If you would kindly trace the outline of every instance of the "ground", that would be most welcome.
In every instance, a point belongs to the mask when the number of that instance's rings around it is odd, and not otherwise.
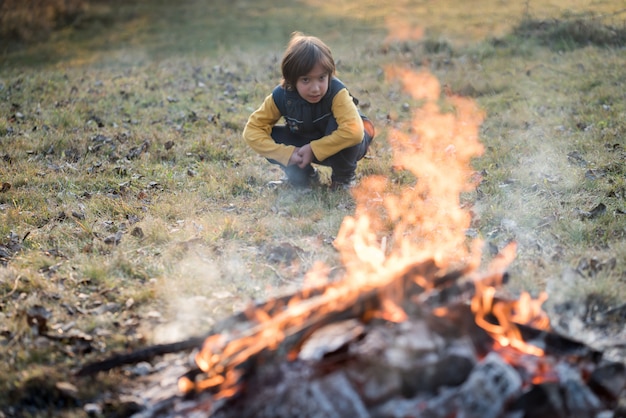
[[[393,165],[391,132],[411,132],[414,116],[424,105],[387,74],[390,64],[432,76],[442,91],[439,109],[454,114],[449,97],[460,96],[472,100],[485,114],[478,133],[485,152],[472,161],[475,186],[462,194],[459,206],[472,217],[465,237],[483,241],[482,256],[486,263],[510,243],[517,242],[517,255],[510,267],[510,282],[500,290],[507,296],[546,291],[553,325],[561,330],[622,359],[625,284],[624,159],[625,107],[623,6],[617,1],[599,2],[590,10],[584,2],[514,3],[482,1],[464,9],[445,3],[403,2],[402,8],[344,0],[333,3],[310,1],[265,4],[240,0],[210,5],[189,1],[173,6],[157,1],[126,4],[114,10],[97,3],[85,23],[51,33],[45,42],[6,45],[0,70],[0,182],[0,273],[2,356],[1,406],[5,416],[83,416],[87,404],[125,406],[114,389],[131,378],[133,371],[118,370],[89,379],[77,379],[72,373],[84,364],[116,353],[208,332],[220,320],[244,309],[248,304],[299,290],[307,273],[322,262],[333,279],[346,270],[334,243],[345,217],[355,215],[355,200],[349,192],[333,192],[325,188],[299,192],[276,184],[282,175],[244,145],[240,134],[247,117],[280,79],[279,60],[290,33],[296,30],[321,36],[334,50],[340,75],[377,127],[378,135],[368,157],[359,167],[359,179],[374,175],[388,176],[390,193],[415,185],[416,175]]]

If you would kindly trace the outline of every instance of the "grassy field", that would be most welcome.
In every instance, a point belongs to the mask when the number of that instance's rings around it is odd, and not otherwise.
[[[488,259],[513,240],[519,244],[506,293],[547,290],[554,325],[604,349],[623,334],[620,325],[626,315],[626,178],[624,138],[626,133],[626,14],[621,1],[506,2],[493,0],[467,3],[407,0],[388,7],[372,1],[261,1],[169,2],[153,0],[130,3],[117,8],[97,7],[76,27],[53,33],[48,41],[31,45],[6,45],[0,63],[0,359],[0,416],[84,416],[85,403],[115,403],[115,386],[126,382],[129,374],[118,370],[88,381],[75,378],[71,372],[85,363],[116,352],[207,332],[218,321],[251,303],[300,289],[304,275],[320,261],[336,276],[343,270],[333,241],[344,218],[355,210],[353,195],[321,188],[303,192],[272,184],[282,174],[246,147],[240,135],[248,116],[279,81],[279,60],[290,33],[297,30],[322,37],[334,51],[340,75],[377,126],[378,135],[369,156],[359,167],[359,177],[383,173],[398,190],[414,181],[406,172],[392,169],[389,130],[404,129],[421,103],[411,98],[397,82],[384,78],[384,68],[393,63],[434,74],[445,91],[471,98],[486,112],[480,133],[485,152],[473,165],[483,180],[461,200],[473,216],[468,238],[478,237],[485,241],[484,258]],[[563,306],[575,307],[562,322]],[[423,29],[422,37],[411,37],[416,27]]]

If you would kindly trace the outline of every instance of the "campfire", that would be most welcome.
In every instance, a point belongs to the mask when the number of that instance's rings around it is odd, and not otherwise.
[[[515,300],[498,295],[517,250],[512,242],[485,267],[481,267],[481,242],[467,237],[471,216],[461,203],[462,194],[473,189],[479,180],[469,163],[483,152],[478,136],[483,115],[471,99],[450,95],[444,98],[451,112],[440,111],[441,88],[433,74],[390,66],[386,76],[401,83],[413,98],[424,103],[415,111],[410,125],[390,131],[394,169],[412,172],[415,181],[402,187],[381,176],[366,177],[353,192],[356,203],[355,214],[344,219],[335,243],[346,271],[341,280],[329,281],[326,266],[318,265],[306,277],[307,285],[300,292],[256,305],[226,321],[206,338],[192,340],[175,348],[197,347],[193,365],[178,380],[179,394],[154,402],[136,416],[287,417],[596,417],[625,416],[623,403],[626,378],[624,364],[602,360],[602,353],[551,330],[549,319],[541,307],[548,295],[523,293]],[[86,366],[84,374],[107,368],[101,365]],[[171,345],[161,351],[176,350]]]
[[[235,391],[239,379],[238,366],[264,350],[276,350],[286,337],[314,331],[330,316],[354,309],[354,316],[365,321],[378,317],[398,321],[406,321],[407,315],[400,305],[407,297],[408,287],[415,286],[422,291],[434,290],[437,274],[443,274],[451,262],[449,254],[454,254],[454,262],[461,269],[469,270],[468,265],[475,265],[475,256],[469,253],[464,232],[469,226],[470,216],[460,208],[460,193],[469,187],[469,160],[482,150],[478,137],[478,125],[483,117],[469,100],[451,97],[458,115],[440,113],[435,103],[440,94],[438,81],[428,73],[416,74],[397,68],[388,68],[389,76],[401,78],[415,99],[427,101],[416,113],[410,135],[398,130],[391,133],[390,139],[394,148],[394,168],[411,171],[417,180],[398,194],[391,194],[387,177],[368,177],[354,192],[356,204],[355,216],[345,218],[335,242],[346,268],[346,275],[340,282],[324,283],[323,266],[309,274],[308,282],[322,283],[319,291],[291,297],[283,306],[256,307],[249,312],[249,322],[254,325],[243,334],[216,334],[206,340],[196,358],[197,366],[208,375],[200,382],[181,381],[181,390],[188,391],[219,387],[227,393]],[[428,272],[420,272],[426,264]]]

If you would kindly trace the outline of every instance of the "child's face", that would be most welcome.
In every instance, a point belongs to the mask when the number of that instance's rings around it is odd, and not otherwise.
[[[329,86],[329,74],[318,62],[309,73],[303,76],[299,77],[296,83],[296,88],[299,95],[309,103],[317,103],[323,98],[327,91]]]

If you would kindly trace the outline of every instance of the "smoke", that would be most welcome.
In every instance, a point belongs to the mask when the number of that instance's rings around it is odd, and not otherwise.
[[[217,319],[230,315],[243,309],[250,299],[249,295],[260,290],[251,280],[244,262],[234,249],[225,249],[227,253],[218,255],[201,245],[193,245],[180,260],[172,264],[172,270],[157,281],[156,289],[161,295],[160,299],[165,305],[158,310],[162,317],[161,322],[154,329],[154,342],[170,342],[201,334],[211,329]]]

